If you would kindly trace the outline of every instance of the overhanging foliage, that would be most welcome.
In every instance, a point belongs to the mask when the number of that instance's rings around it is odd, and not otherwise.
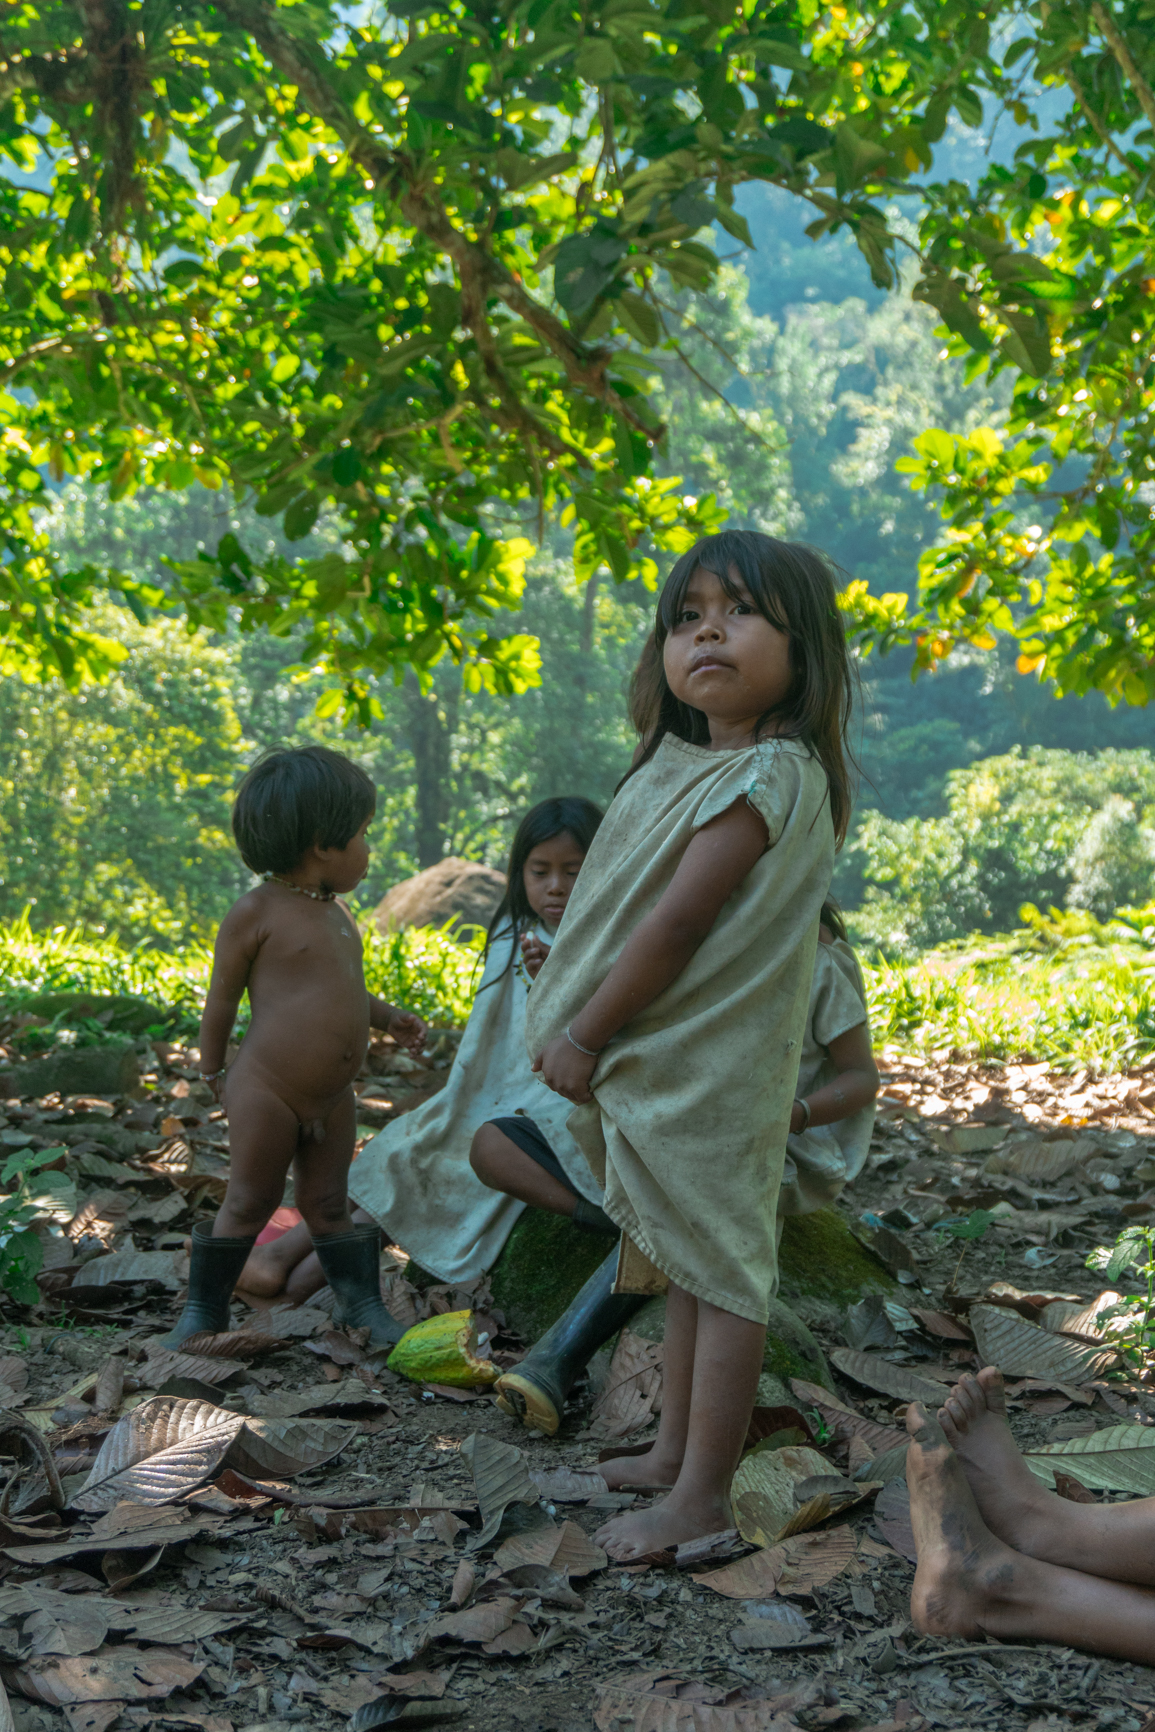
[[[733,199],[742,181],[771,180],[815,208],[814,232],[851,227],[879,286],[893,286],[898,246],[885,203],[930,171],[951,110],[972,126],[1006,108],[1028,129],[1040,91],[1067,91],[1065,112],[974,188],[924,185],[918,294],[940,310],[955,349],[1019,372],[1010,453],[955,442],[924,447],[916,482],[948,485],[949,542],[924,560],[922,605],[851,593],[859,624],[881,644],[916,633],[923,661],[1002,629],[1026,635],[1024,667],[1144,702],[1153,684],[1151,353],[1155,280],[1150,271],[1153,6],[1141,0],[1120,7],[925,0],[859,7],[796,0],[407,0],[349,15],[330,0],[87,0],[38,6],[14,0],[0,16],[0,146],[37,184],[0,183],[0,376],[6,425],[0,450],[0,624],[6,668],[98,674],[115,650],[83,632],[81,609],[106,572],[59,572],[33,521],[49,473],[132,487],[230,481],[299,539],[327,512],[341,547],[317,559],[258,561],[230,537],[160,588],[119,585],[136,608],[176,600],[194,624],[313,628],[308,657],[327,664],[364,715],[368,674],[450,653],[493,689],[517,689],[535,677],[532,640],[491,636],[486,621],[517,600],[533,522],[555,509],[575,525],[578,577],[606,563],[620,579],[654,548],[678,549],[714,518],[652,473],[661,428],[648,401],[649,350],[676,342],[655,279],[705,292],[716,261],[696,237],[708,223],[748,240]],[[1059,493],[1057,516],[1024,535],[1015,514],[1023,495]]]

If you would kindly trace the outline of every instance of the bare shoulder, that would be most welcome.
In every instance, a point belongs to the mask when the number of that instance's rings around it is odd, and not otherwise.
[[[264,885],[255,887],[237,900],[228,911],[221,923],[218,934],[218,944],[248,947],[260,944],[271,930],[274,899],[269,896]]]

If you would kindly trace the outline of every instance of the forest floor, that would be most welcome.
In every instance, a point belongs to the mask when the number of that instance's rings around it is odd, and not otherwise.
[[[49,1251],[45,1303],[0,1331],[0,1445],[16,1459],[0,1522],[0,1659],[17,1732],[189,1727],[211,1732],[438,1724],[485,1732],[786,1732],[790,1728],[1155,1732],[1155,1672],[1060,1647],[924,1638],[908,1622],[913,1565],[902,1474],[860,1501],[847,1485],[830,1516],[808,1532],[752,1553],[761,1586],[739,1560],[670,1558],[632,1570],[611,1564],[588,1538],[622,1500],[586,1475],[607,1440],[590,1434],[590,1392],[578,1391],[556,1440],[530,1434],[483,1395],[457,1398],[396,1378],[332,1323],[323,1294],[299,1310],[234,1307],[234,1333],[167,1356],[154,1341],[177,1313],[188,1222],[223,1192],[226,1128],[198,1092],[190,1053],[169,1050],[146,1082],[148,1100],[91,1097],[7,1104],[5,1143],[66,1144],[78,1207]],[[1145,1098],[1153,1077],[1052,1076],[1042,1067],[926,1067],[886,1053],[887,1099],[866,1172],[842,1200],[848,1218],[868,1216],[903,1290],[846,1312],[817,1300],[797,1304],[832,1359],[839,1397],[796,1385],[797,1416],[837,1475],[884,1456],[919,1379],[941,1388],[980,1360],[976,1336],[1003,1327],[1017,1371],[1012,1426],[1026,1450],[1155,1420],[1150,1387],[1106,1366],[1092,1317],[1073,1334],[1037,1327],[1047,1304],[1078,1312],[1104,1285],[1085,1265],[1088,1248],[1154,1216],[1155,1126]],[[67,1510],[55,1510],[34,1450],[11,1430],[12,1413],[41,1435],[62,1477]],[[384,1283],[388,1300],[405,1319],[461,1300],[445,1290],[417,1296],[398,1273]],[[501,1475],[514,1496],[489,1544],[477,1542]],[[494,1320],[497,1351],[518,1351]],[[153,1426],[127,1434],[138,1406]],[[148,1392],[167,1395],[160,1425]],[[80,1490],[112,1472],[104,1491]],[[951,1235],[969,1220],[978,1238]]]

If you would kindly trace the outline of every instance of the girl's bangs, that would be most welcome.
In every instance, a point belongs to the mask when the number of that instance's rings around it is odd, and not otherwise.
[[[789,629],[778,586],[774,584],[772,572],[768,571],[743,537],[723,533],[706,539],[682,557],[673,568],[659,599],[658,616],[664,637],[672,630],[695,572],[701,569],[716,577],[726,594],[734,601],[742,598],[729,568],[735,567],[747,592],[761,613],[773,624],[783,630]]]

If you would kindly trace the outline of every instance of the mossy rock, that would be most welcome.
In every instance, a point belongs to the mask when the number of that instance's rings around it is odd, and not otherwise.
[[[527,1208],[517,1221],[491,1273],[490,1283],[495,1305],[502,1310],[509,1324],[529,1343],[538,1340],[568,1306],[577,1293],[617,1244],[607,1236],[576,1229],[568,1219],[542,1210]]]
[[[768,1326],[758,1398],[763,1404],[772,1405],[790,1402],[789,1379],[794,1376],[833,1390],[834,1386],[822,1349],[808,1328],[782,1301],[770,1300]],[[629,1327],[646,1340],[663,1341],[665,1333],[666,1299],[662,1297],[649,1300],[631,1321]]]
[[[132,995],[106,995],[76,990],[40,994],[20,1002],[16,1008],[51,1022],[62,1016],[80,1019],[101,1019],[110,1031],[137,1036],[144,1034],[150,1027],[166,1026],[173,1021],[174,1014],[143,998]]]
[[[830,1208],[803,1215],[786,1218],[779,1253],[780,1295],[783,1299],[814,1298],[829,1301],[841,1307],[856,1302],[867,1294],[877,1293],[890,1297],[902,1291],[885,1266],[854,1236],[842,1215]]]
[[[140,1073],[132,1041],[126,1038],[114,1038],[89,1047],[68,1048],[0,1071],[0,1098],[41,1098],[50,1094],[115,1096],[133,1093],[140,1085]]]

